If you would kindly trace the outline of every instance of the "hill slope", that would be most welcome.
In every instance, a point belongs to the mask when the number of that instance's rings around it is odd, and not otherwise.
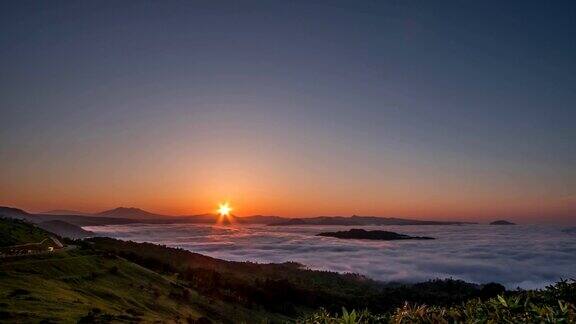
[[[221,302],[212,302],[171,279],[119,258],[88,254],[80,251],[74,251],[38,258],[27,258],[0,263],[0,322],[27,323],[46,321],[73,323],[83,321],[87,323],[116,321],[121,322],[153,322],[158,321],[172,323],[196,320],[203,317],[218,321],[224,321],[235,316],[246,321],[250,318],[264,319],[256,312],[249,312]]]
[[[95,232],[87,231],[78,226],[59,220],[52,220],[50,221],[42,222],[37,225],[45,230],[60,235],[58,236],[66,237],[74,239],[90,237],[95,236]]]
[[[160,273],[126,260],[106,251],[91,248],[91,244],[77,241],[80,245],[75,249],[62,250],[54,253],[3,258],[0,263],[0,323],[60,322],[65,323],[151,322],[174,323],[193,323],[201,319],[200,323],[206,323],[207,320],[226,323],[274,320],[283,321],[289,318],[257,309],[251,309],[222,300],[205,296],[192,288],[173,273],[167,272]],[[0,218],[0,238],[5,245],[35,242],[53,234],[43,230],[31,223],[21,220],[5,218]]]
[[[37,243],[49,237],[50,233],[40,228],[20,219],[4,218],[0,218],[0,247],[32,243]]]
[[[21,209],[10,207],[0,206],[0,217],[6,217],[20,219],[26,219],[32,215]]]

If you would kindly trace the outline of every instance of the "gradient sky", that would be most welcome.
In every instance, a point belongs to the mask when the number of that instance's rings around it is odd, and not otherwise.
[[[3,1],[0,5],[0,203],[33,211],[61,208],[97,211],[118,206],[135,206],[161,213],[189,214],[213,211],[218,202],[227,198],[240,216],[259,213],[292,216],[353,214],[446,219],[483,220],[503,217],[530,222],[570,222],[576,220],[576,1],[442,1],[442,5],[428,1],[307,1]]]

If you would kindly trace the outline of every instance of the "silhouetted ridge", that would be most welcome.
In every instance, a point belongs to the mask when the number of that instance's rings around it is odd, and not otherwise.
[[[498,221],[494,221],[489,224],[491,225],[515,225],[517,224],[504,220],[496,220]]]
[[[166,217],[166,215],[155,214],[138,208],[132,207],[120,207],[102,212],[95,214],[99,216],[114,217],[132,219],[144,219],[159,218]]]
[[[311,225],[332,225],[355,226],[380,225],[451,225],[474,224],[469,222],[447,221],[437,221],[417,220],[387,217],[365,216],[360,216],[354,215],[349,217],[337,216],[324,216],[308,218],[293,218],[276,222],[269,224],[271,226]]]

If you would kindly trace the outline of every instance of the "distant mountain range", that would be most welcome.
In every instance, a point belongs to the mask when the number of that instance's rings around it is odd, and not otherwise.
[[[349,217],[335,216],[325,216],[309,218],[293,218],[283,221],[269,224],[269,226],[283,226],[306,225],[341,225],[346,226],[369,225],[451,225],[474,224],[476,223],[449,221],[451,222],[441,221],[428,221],[397,218],[368,216],[360,216],[354,215]]]
[[[152,213],[138,208],[130,207],[121,207],[93,214],[68,210],[54,210],[37,214],[29,213],[21,209],[9,207],[0,207],[0,216],[24,219],[42,226],[59,235],[76,238],[90,236],[94,234],[81,228],[83,226],[116,225],[136,223],[164,224],[183,223],[213,224],[217,222],[247,224],[262,224],[272,226],[326,225],[358,226],[377,225],[450,225],[473,224],[464,222],[456,222],[415,220],[398,218],[353,215],[349,217],[337,216],[326,216],[307,218],[287,218],[276,216],[259,215],[240,217],[232,215],[222,221],[219,216],[215,214],[189,215],[183,216],[172,216]]]
[[[87,225],[80,220],[84,218],[90,219],[89,217],[74,215],[55,215],[31,214],[21,209],[9,207],[0,207],[0,217],[4,217],[20,219],[34,223],[39,227],[43,229],[54,233],[64,237],[75,238],[82,238],[94,236],[94,233],[83,229],[79,226],[83,226]],[[61,218],[66,218],[66,220],[59,219]],[[89,220],[85,221],[89,224]],[[75,222],[79,224],[74,224]]]
[[[165,217],[171,217],[166,215],[156,214],[137,208],[131,207],[119,207],[114,209],[104,211],[97,213],[90,213],[78,211],[70,210],[52,210],[38,213],[45,215],[65,215],[88,216],[101,216],[115,218],[138,219],[153,219]]]
[[[141,209],[132,207],[119,207],[117,208],[101,212],[93,215],[100,216],[116,218],[137,219],[141,220],[144,219],[158,219],[160,218],[171,217],[166,215],[155,214]]]
[[[93,214],[78,211],[70,210],[52,210],[48,211],[41,212],[38,214],[57,215],[91,215]]]

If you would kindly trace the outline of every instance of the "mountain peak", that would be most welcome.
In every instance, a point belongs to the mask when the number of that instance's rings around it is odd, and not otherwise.
[[[165,215],[156,214],[134,207],[118,207],[113,209],[104,211],[96,214],[96,215],[111,217],[129,218],[132,219],[141,219],[145,218],[147,219],[154,218],[158,218],[165,217]]]

